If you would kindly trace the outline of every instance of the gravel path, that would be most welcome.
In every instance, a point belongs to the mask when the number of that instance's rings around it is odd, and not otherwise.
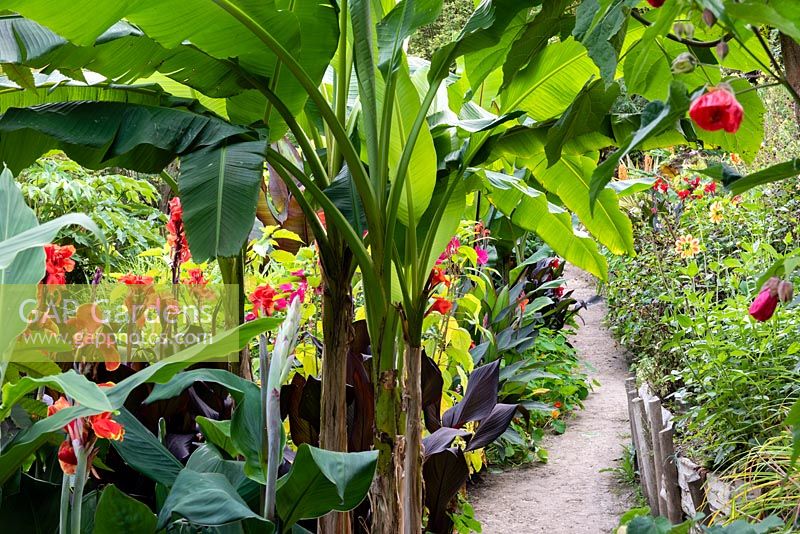
[[[616,467],[622,454],[622,444],[628,441],[630,433],[627,413],[624,381],[627,375],[624,353],[603,325],[606,309],[603,301],[595,300],[581,315],[585,322],[574,337],[573,342],[583,359],[589,363],[589,375],[600,383],[585,402],[585,408],[569,420],[565,435],[547,435],[542,444],[549,452],[549,462],[489,475],[470,491],[477,519],[483,524],[483,534],[532,534],[537,533],[560,534],[564,533],[581,534],[609,533],[618,525],[619,517],[633,505],[631,490],[618,482],[614,473],[600,470]],[[566,276],[578,299],[589,300],[597,294],[589,276],[575,269],[568,269]]]

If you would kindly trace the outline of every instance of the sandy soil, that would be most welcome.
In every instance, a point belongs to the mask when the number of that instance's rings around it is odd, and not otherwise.
[[[622,446],[630,437],[624,382],[628,372],[624,354],[602,323],[607,309],[602,301],[596,299],[582,314],[585,323],[572,340],[581,356],[589,365],[589,375],[601,383],[585,402],[585,408],[569,420],[566,433],[560,436],[550,435],[545,437],[543,445],[549,452],[549,462],[495,474],[489,474],[470,491],[477,518],[483,524],[483,534],[571,533],[576,534],[610,533],[617,525],[620,515],[633,506],[631,490],[618,482],[614,473],[600,470],[617,467],[622,454]],[[566,275],[577,299],[589,300],[596,295],[594,285],[589,276],[575,269],[569,269]]]

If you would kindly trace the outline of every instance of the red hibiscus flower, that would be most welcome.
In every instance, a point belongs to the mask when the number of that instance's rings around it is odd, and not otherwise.
[[[453,305],[450,301],[445,298],[441,297],[436,297],[434,302],[431,306],[426,313],[426,316],[432,312],[437,312],[442,315],[448,314],[451,310]]]
[[[723,129],[729,133],[735,133],[739,128],[743,119],[743,109],[732,93],[724,88],[719,87],[711,89],[693,101],[689,110],[690,118],[701,128],[708,131],[717,131]]]

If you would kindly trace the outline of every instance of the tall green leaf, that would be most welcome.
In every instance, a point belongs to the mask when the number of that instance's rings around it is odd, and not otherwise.
[[[125,435],[123,440],[111,442],[113,446],[127,464],[141,474],[156,482],[168,487],[172,485],[183,467],[180,461],[160,442],[158,438],[143,425],[136,417],[123,407],[114,419],[125,427]]]
[[[183,158],[179,185],[184,211],[183,218],[191,251],[195,261],[204,261],[217,257],[230,257],[239,253],[253,226],[259,189],[263,178],[263,165],[266,147],[265,142],[246,142],[209,148],[188,154]]]

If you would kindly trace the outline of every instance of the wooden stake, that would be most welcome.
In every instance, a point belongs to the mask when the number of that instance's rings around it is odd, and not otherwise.
[[[663,457],[660,444],[659,434],[663,429],[663,419],[661,409],[661,400],[657,397],[653,397],[647,403],[647,412],[649,419],[650,438],[652,444],[656,498],[654,499],[658,504],[658,511],[654,507],[652,512],[661,516],[667,517],[667,506],[666,499],[662,495]]]
[[[659,433],[659,439],[663,461],[663,481],[666,497],[667,511],[667,518],[674,524],[680,523],[683,519],[683,513],[681,503],[681,491],[678,482],[678,473],[674,447],[674,427],[670,424]]]

